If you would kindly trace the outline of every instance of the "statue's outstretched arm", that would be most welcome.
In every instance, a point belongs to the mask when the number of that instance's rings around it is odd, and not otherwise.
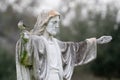
[[[102,44],[110,42],[112,40],[112,36],[103,36],[99,38],[98,37],[97,42],[98,44]]]

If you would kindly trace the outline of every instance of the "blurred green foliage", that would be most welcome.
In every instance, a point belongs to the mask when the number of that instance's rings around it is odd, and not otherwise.
[[[103,34],[107,35],[111,35],[113,38],[113,39],[109,44],[99,45],[98,50],[98,55],[97,59],[92,63],[94,64],[91,64],[91,69],[95,75],[105,77],[109,80],[113,79],[112,78],[112,77],[116,77],[119,78],[120,76],[120,67],[119,69],[120,64],[120,60],[119,56],[120,58],[120,51],[119,53],[120,46],[120,42],[119,44],[120,38],[120,25],[118,24],[116,24],[116,18],[117,10],[110,11],[108,10],[106,18],[104,20],[100,20],[102,19],[96,17],[97,21],[96,19],[97,22],[96,23],[98,22],[98,28],[97,32],[98,32],[97,34],[99,35]],[[100,31],[102,31],[101,34],[100,33]]]
[[[115,77],[120,78],[120,61],[119,63],[120,59],[120,50],[119,52],[120,46],[120,41],[119,43],[120,39],[120,26],[118,23],[118,27],[119,26],[117,30],[111,32],[111,34],[113,38],[114,39],[110,42],[112,43],[107,44],[106,47],[103,47],[106,45],[101,45],[100,48],[105,48],[105,50],[104,49],[103,54],[99,54],[97,58],[91,66],[91,70],[93,71],[95,75],[105,77],[109,80],[111,80],[112,77]]]
[[[15,69],[16,71],[15,62],[15,56],[11,54],[9,54],[9,52],[4,49],[0,48],[0,80],[16,80],[16,73]]]

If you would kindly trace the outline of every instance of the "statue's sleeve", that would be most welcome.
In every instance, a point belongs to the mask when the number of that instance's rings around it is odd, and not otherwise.
[[[25,66],[31,66],[32,64],[32,54],[33,48],[31,39],[26,40],[28,39],[24,40],[21,38],[18,40],[16,47],[17,45],[17,49],[18,53],[17,51],[18,58],[17,56],[19,63],[20,63]]]
[[[59,41],[58,39],[59,48],[60,46],[62,56],[63,70],[63,74],[65,79],[67,80],[71,80],[71,76],[72,76],[74,69],[74,67],[80,65],[85,64],[91,61],[96,58],[96,47],[97,49],[96,44],[96,38],[91,38],[89,39],[84,40],[86,41],[76,42],[67,42]]]
[[[39,59],[40,55],[38,54],[43,54],[43,47],[44,49],[43,44],[43,40],[42,42],[40,37],[35,35],[31,35],[30,37],[29,35],[29,38],[24,40],[21,38],[17,41],[16,48],[16,66],[17,76],[17,80],[31,80],[31,76],[29,75],[31,75],[30,71],[31,65],[32,67],[36,66],[39,67],[38,64],[39,65],[41,61],[39,60],[40,58]],[[37,72],[39,68],[35,68],[36,70]],[[33,65],[34,64],[35,64],[37,65]]]
[[[81,65],[87,63],[96,58],[96,53],[97,49],[96,44],[96,38],[91,38],[89,39],[84,40],[86,41],[76,42],[64,42],[60,41],[58,42],[61,49],[62,54],[63,64],[64,65],[69,63],[69,64],[74,66]]]
[[[17,44],[18,48],[17,46],[18,51],[17,49],[18,53],[17,51],[18,57],[18,61],[25,66],[32,66],[33,62],[33,59],[35,55],[40,56],[36,53],[43,54],[43,47],[41,39],[37,36],[33,35],[30,35],[28,39],[24,39],[20,38]]]

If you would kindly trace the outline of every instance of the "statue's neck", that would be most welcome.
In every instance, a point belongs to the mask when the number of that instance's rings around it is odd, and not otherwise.
[[[52,41],[53,39],[53,35],[50,34],[45,30],[43,34],[43,35],[47,40]]]

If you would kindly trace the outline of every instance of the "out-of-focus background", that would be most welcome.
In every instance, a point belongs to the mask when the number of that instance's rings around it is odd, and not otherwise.
[[[120,28],[120,0],[0,0],[0,80],[16,80],[15,56],[15,45],[19,37],[20,30],[18,29],[17,24],[20,20],[23,20],[24,24],[30,27],[27,27],[28,30],[32,29],[36,21],[36,18],[40,11],[45,8],[53,8],[59,11],[61,14],[60,33],[60,34],[56,36],[58,39],[66,41],[81,41],[86,39],[87,38],[95,37],[98,38],[103,35],[110,35],[114,38],[113,39],[109,44],[100,45],[99,44],[97,53],[98,51],[97,59],[96,59],[88,64],[82,66],[76,67],[73,75],[72,80],[120,80]]]

